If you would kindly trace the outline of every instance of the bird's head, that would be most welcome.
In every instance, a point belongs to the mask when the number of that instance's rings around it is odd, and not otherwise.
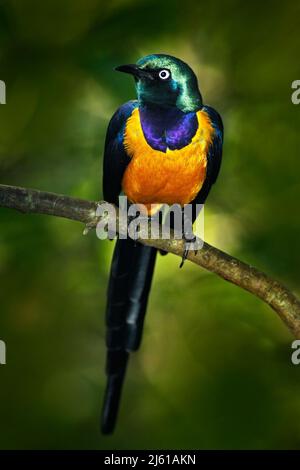
[[[202,98],[198,86],[197,79],[192,69],[184,62],[177,58],[168,55],[160,54],[153,54],[142,58],[135,64],[122,65],[116,68],[117,71],[128,73],[133,75],[135,79],[137,94],[139,101],[146,104],[155,104],[161,106],[175,106],[185,113],[198,111],[202,106]]]

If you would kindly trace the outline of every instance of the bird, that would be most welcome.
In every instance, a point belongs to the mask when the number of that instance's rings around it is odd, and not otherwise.
[[[114,70],[133,75],[137,98],[129,101],[119,107],[111,119],[106,134],[103,163],[103,196],[107,202],[118,205],[120,193],[125,195],[130,203],[143,204],[146,208],[148,216],[152,217],[162,204],[178,204],[183,208],[190,203],[194,209],[198,204],[204,204],[212,186],[218,177],[222,159],[223,129],[222,119],[216,110],[203,103],[196,76],[191,67],[182,60],[167,54],[152,54],[139,59],[136,63],[118,66]],[[106,372],[107,380],[101,418],[101,429],[103,434],[111,434],[115,428],[123,384],[130,353],[136,351],[140,346],[149,293],[154,272],[157,249],[140,244],[130,238],[125,239],[117,238],[112,259],[107,292],[106,316]],[[194,240],[193,233],[183,233],[183,238],[187,244]],[[198,214],[193,212],[191,224]]]

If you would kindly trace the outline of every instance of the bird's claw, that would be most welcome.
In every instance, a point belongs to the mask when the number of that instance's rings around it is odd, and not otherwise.
[[[179,268],[183,268],[184,263],[187,258],[189,251],[193,251],[196,256],[198,252],[198,251],[202,246],[201,240],[196,236],[193,234],[183,234],[184,246],[184,250]]]
[[[87,235],[94,227],[95,229],[95,225],[92,223],[87,223],[85,226],[85,227],[83,231],[83,235]]]

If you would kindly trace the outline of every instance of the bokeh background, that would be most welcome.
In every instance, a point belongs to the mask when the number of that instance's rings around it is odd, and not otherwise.
[[[291,336],[273,311],[250,294],[189,263],[179,271],[179,259],[173,256],[159,257],[148,312],[142,349],[132,357],[125,386],[117,430],[112,437],[101,437],[98,424],[105,382],[104,313],[106,288],[113,243],[99,241],[94,233],[82,237],[83,227],[77,223],[47,216],[23,215],[0,208],[0,337],[7,343],[7,365],[0,367],[0,448],[7,449],[134,449],[140,448],[259,449],[300,448],[300,368],[291,364]],[[104,138],[109,118],[118,106],[135,95],[132,79],[112,71],[116,65],[135,61],[142,56],[154,52],[168,53],[186,60],[196,72],[205,102],[215,107],[223,117],[225,128],[224,160],[220,176],[206,206],[206,240],[278,278],[300,294],[300,250],[299,183],[300,107],[291,103],[291,82],[300,78],[299,2],[225,0],[220,1],[88,0],[0,1],[0,78],[7,84],[7,105],[0,105],[0,183],[30,187],[96,200],[102,198],[101,173]]]

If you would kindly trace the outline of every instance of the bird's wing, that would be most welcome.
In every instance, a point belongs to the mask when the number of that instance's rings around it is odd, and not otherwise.
[[[210,120],[214,130],[212,141],[208,149],[207,158],[207,166],[206,177],[202,187],[198,194],[192,202],[192,224],[195,221],[201,209],[201,205],[204,204],[209,193],[212,185],[216,182],[220,169],[222,157],[222,153],[223,135],[224,133],[222,119],[216,110],[208,106],[204,106],[201,111],[207,114]]]
[[[210,145],[208,149],[207,158],[207,165],[206,178],[204,183],[200,191],[192,203],[204,204],[205,201],[210,191],[212,185],[216,182],[220,169],[222,157],[222,148],[224,131],[223,126],[222,120],[218,112],[211,107],[207,106],[204,106],[201,111],[206,113],[210,120],[214,130],[214,134]]]
[[[203,110],[206,112],[210,119],[213,127],[215,131],[212,142],[209,149],[208,154],[207,178],[210,179],[210,183],[211,185],[215,183],[218,176],[221,164],[222,154],[222,146],[223,142],[224,130],[222,121],[221,117],[216,110],[209,106],[205,106]]]
[[[114,204],[118,204],[118,197],[121,191],[121,184],[124,172],[130,161],[130,159],[123,145],[124,136],[124,132],[127,120],[131,115],[134,109],[138,106],[138,102],[136,100],[132,100],[121,106],[114,114],[109,124],[107,131],[105,143],[103,171],[103,196],[106,201]]]

